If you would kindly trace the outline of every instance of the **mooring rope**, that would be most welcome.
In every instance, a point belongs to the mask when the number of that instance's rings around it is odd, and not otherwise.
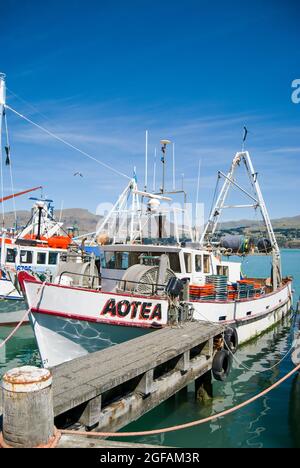
[[[0,343],[0,349],[9,341],[19,328],[25,320],[30,312],[31,309],[29,308],[25,313],[22,318],[17,325],[13,330],[5,339],[5,340]]]
[[[266,389],[247,400],[233,407],[205,418],[178,425],[171,426],[159,429],[131,432],[125,432],[121,433],[115,432],[88,432],[72,430],[62,429],[60,430],[61,434],[69,434],[93,437],[127,437],[144,436],[155,435],[182,430],[197,426],[231,414],[245,407],[264,396],[279,386],[300,370],[300,364],[279,380]]]
[[[240,366],[246,370],[253,373],[261,373],[266,372],[272,370],[281,364],[289,355],[293,350],[294,349],[295,341],[297,340],[293,340],[293,342],[291,346],[284,356],[277,362],[273,365],[267,368],[261,369],[259,370],[253,369],[249,367],[245,364],[239,360],[229,347],[224,338],[224,343],[227,349],[231,355],[234,361]]]
[[[26,319],[29,314],[31,310],[31,308],[28,308],[22,318],[16,326],[12,331],[0,344],[0,349],[8,342],[20,327]],[[37,303],[41,300],[44,289],[46,282],[47,281],[43,282],[40,288],[38,289],[37,293],[40,294]]]

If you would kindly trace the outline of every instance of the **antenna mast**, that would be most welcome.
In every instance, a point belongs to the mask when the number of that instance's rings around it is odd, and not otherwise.
[[[147,190],[148,178],[148,130],[146,130],[145,135],[145,182],[144,187],[145,191]]]
[[[177,190],[176,189],[175,182],[175,143],[173,143],[172,146],[172,159],[173,165],[172,163],[173,169],[173,191]]]
[[[2,199],[4,199],[4,195],[3,174],[3,165],[2,144],[2,132],[4,116],[5,111],[6,99],[6,88],[5,79],[6,75],[4,73],[0,73],[0,153],[1,175],[1,191]],[[4,229],[4,205],[2,205],[2,225]]]
[[[153,176],[153,192],[157,191],[156,190],[156,165],[157,153],[157,149],[155,146],[154,153],[154,159]]]
[[[162,177],[162,182],[161,193],[163,194],[165,191],[165,178],[166,160],[166,151],[167,145],[171,143],[171,141],[166,139],[165,140],[161,140],[160,142],[162,146],[161,147],[162,155],[161,159],[163,172]]]

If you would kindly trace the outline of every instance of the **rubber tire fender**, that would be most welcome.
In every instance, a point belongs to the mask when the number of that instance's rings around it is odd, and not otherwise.
[[[232,357],[229,351],[225,349],[220,349],[222,350],[217,351],[213,359],[212,368],[212,372],[215,379],[219,381],[225,381],[227,378],[230,372],[232,364]]]
[[[236,328],[229,327],[225,330],[224,335],[225,347],[230,349],[229,350],[233,353],[231,354],[235,354],[238,348],[238,336]]]

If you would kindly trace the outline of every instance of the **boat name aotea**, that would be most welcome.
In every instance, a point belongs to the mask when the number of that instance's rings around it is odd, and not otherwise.
[[[131,302],[127,300],[116,301],[114,298],[110,298],[106,303],[101,311],[101,315],[109,314],[113,317],[118,317],[123,318],[129,316],[130,319],[149,320],[161,320],[162,316],[161,304],[159,303],[154,304],[150,302],[135,301]]]

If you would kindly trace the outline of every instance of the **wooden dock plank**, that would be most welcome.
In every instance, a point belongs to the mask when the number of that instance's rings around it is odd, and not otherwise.
[[[78,405],[78,401],[82,402],[87,401],[93,396],[98,395],[154,368],[159,364],[167,361],[173,357],[177,356],[218,334],[222,332],[224,326],[205,322],[190,322],[183,326],[163,329],[129,341],[60,365],[52,369],[53,377],[54,405],[55,416]]]
[[[188,332],[190,334],[194,332],[199,338],[199,333],[203,332],[204,339],[208,332],[212,331],[216,335],[218,330],[222,331],[223,327],[222,325],[214,324],[207,322],[190,322],[178,327],[166,327],[160,330],[157,330],[143,336],[141,341],[141,337],[135,338],[127,342],[107,348],[92,354],[88,354],[72,361],[55,366],[52,370],[55,371],[55,376],[66,375],[66,369],[71,376],[82,370],[95,365],[97,353],[101,353],[101,360],[106,362],[110,361],[111,363],[115,362],[114,358],[120,359],[120,347],[124,350],[124,346],[130,344],[127,348],[126,352],[126,356],[130,356],[140,350],[147,348],[151,345],[154,349],[156,344],[160,346],[162,341],[167,337],[168,341],[172,339],[172,333],[177,339],[180,332],[184,333]]]
[[[68,362],[52,369],[53,376],[55,377],[54,386],[55,390],[72,384],[77,385],[81,381],[86,383],[95,380],[97,374],[103,379],[108,378],[115,371],[122,370],[125,365],[128,370],[129,363],[138,368],[141,364],[150,364],[150,368],[175,356],[183,352],[197,344],[208,339],[216,334],[216,329],[206,330],[205,336],[197,330],[189,328],[181,329],[171,330],[167,340],[162,341],[159,336],[154,340],[148,343],[143,337],[131,341],[117,345],[105,350],[99,351],[90,355],[79,358],[71,362]],[[136,348],[136,344],[140,345],[141,341],[144,346]],[[72,366],[70,370],[69,364]]]

